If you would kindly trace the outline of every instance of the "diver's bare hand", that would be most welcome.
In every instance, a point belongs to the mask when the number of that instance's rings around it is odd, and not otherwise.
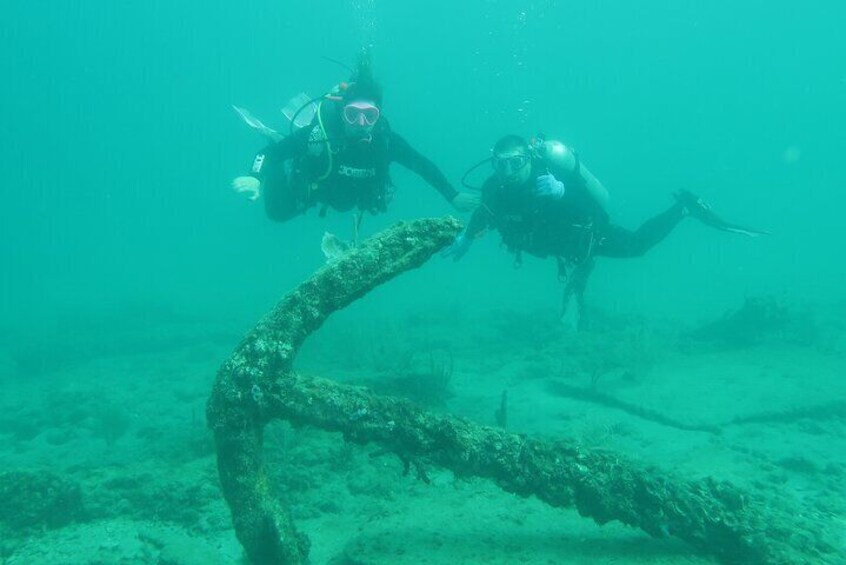
[[[481,200],[480,195],[466,192],[460,192],[450,201],[457,211],[462,212],[471,212],[479,206]]]
[[[254,177],[248,176],[239,176],[232,180],[232,189],[238,193],[245,194],[249,200],[254,201],[259,198],[261,190],[261,182]]]

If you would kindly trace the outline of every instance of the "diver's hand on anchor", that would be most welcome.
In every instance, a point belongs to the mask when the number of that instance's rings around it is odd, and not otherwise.
[[[454,261],[460,260],[466,253],[472,245],[473,238],[467,235],[466,231],[462,231],[455,239],[451,245],[441,251],[440,255],[444,258],[452,257]]]
[[[250,201],[255,201],[260,197],[261,187],[261,182],[257,178],[250,176],[239,176],[232,180],[232,188],[236,193],[245,194]]]

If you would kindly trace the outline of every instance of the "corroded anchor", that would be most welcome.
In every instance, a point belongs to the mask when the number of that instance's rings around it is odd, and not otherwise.
[[[298,350],[307,336],[319,328],[328,316],[405,271],[419,267],[461,231],[457,220],[446,218],[401,223],[381,233],[323,267],[289,294],[245,337],[228,360],[220,367],[207,408],[207,417],[216,441],[219,473],[223,493],[231,509],[236,534],[253,564],[263,565],[306,563],[310,544],[269,489],[262,464],[262,436],[265,423],[276,418],[342,432],[347,440],[361,443],[376,442],[407,460],[427,460],[461,474],[488,477],[503,489],[524,496],[535,496],[555,507],[576,507],[580,514],[602,524],[615,519],[657,537],[675,536],[727,563],[783,564],[836,562],[836,550],[816,533],[817,527],[788,506],[772,500],[762,501],[730,484],[710,479],[695,481],[680,480],[654,468],[645,467],[608,452],[588,451],[566,438],[553,442],[522,436],[455,417],[428,413],[402,399],[379,396],[329,380],[298,375],[291,366]]]

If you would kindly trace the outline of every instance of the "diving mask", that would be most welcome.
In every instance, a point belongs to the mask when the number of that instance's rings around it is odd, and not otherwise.
[[[518,154],[505,157],[500,157],[494,156],[492,160],[493,167],[498,174],[504,177],[510,177],[528,165],[530,160],[529,156],[525,154]]]
[[[380,116],[380,112],[379,108],[370,102],[362,101],[356,101],[346,104],[343,108],[343,117],[346,123],[352,126],[365,127],[375,125]]]

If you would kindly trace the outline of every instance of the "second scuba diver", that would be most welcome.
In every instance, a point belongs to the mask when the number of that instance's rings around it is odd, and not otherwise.
[[[478,197],[474,194],[458,192],[434,163],[416,151],[398,134],[392,130],[381,111],[383,91],[373,77],[368,57],[363,53],[349,84],[341,85],[331,93],[319,99],[311,123],[269,145],[257,154],[249,174],[234,179],[232,188],[254,200],[263,195],[267,214],[273,221],[284,222],[315,206],[320,206],[321,216],[330,208],[340,211],[357,210],[374,214],[384,212],[391,197],[393,187],[389,173],[390,162],[397,162],[419,175],[459,211],[472,211],[478,204]],[[252,116],[241,114],[249,123]]]
[[[471,171],[490,160],[494,170],[482,186],[481,205],[473,214],[466,228],[442,254],[458,260],[468,251],[474,239],[487,228],[498,229],[504,243],[520,263],[523,252],[542,258],[550,256],[557,258],[560,278],[566,281],[564,296],[564,313],[573,299],[576,304],[576,325],[581,326],[583,322],[583,291],[597,256],[624,258],[641,256],[666,237],[684,217],[689,215],[717,229],[753,236],[765,233],[722,221],[701,199],[686,190],[675,194],[676,201],[670,208],[647,221],[633,232],[612,223],[605,209],[608,199],[608,192],[580,161],[575,153],[560,142],[540,138],[529,142],[516,135],[507,135],[495,144],[492,157],[475,166]]]

